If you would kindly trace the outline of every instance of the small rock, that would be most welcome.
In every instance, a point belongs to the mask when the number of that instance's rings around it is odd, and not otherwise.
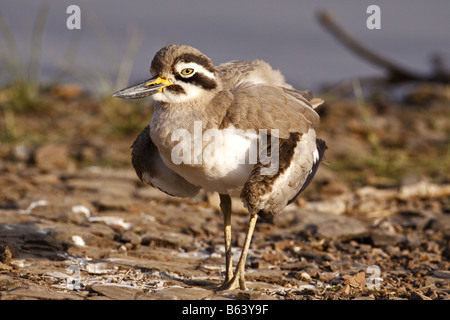
[[[122,241],[131,243],[134,246],[141,244],[141,237],[137,234],[134,232],[130,231],[126,231],[121,235],[121,239]]]
[[[110,226],[116,226],[124,229],[125,230],[131,229],[132,228],[132,224],[128,222],[125,222],[123,218],[118,217],[114,216],[97,216],[95,217],[91,217],[89,218],[89,222],[102,222]]]
[[[303,271],[298,273],[298,279],[308,282],[309,282],[313,279],[312,278],[307,272]],[[297,279],[297,276],[296,277]]]
[[[388,258],[389,256],[380,248],[372,248],[371,251],[370,250],[372,256],[379,256],[383,258]]]
[[[28,147],[22,144],[19,144],[15,146],[12,151],[13,156],[18,160],[26,162],[31,158],[32,152],[31,148]]]
[[[9,246],[5,245],[0,245],[0,262],[5,264],[9,264],[10,263],[12,258],[13,258],[13,255]]]
[[[275,283],[279,285],[284,285],[286,282],[285,272],[280,270],[261,269],[256,270],[252,269],[254,270],[248,270],[245,275],[247,280],[252,281],[261,281],[271,283]]]
[[[117,266],[113,266],[108,263],[100,262],[98,263],[88,263],[86,266],[86,271],[87,271],[91,274],[111,274],[116,272],[118,268]]]
[[[266,261],[272,264],[278,264],[283,261],[284,257],[285,256],[281,253],[274,253],[266,252],[268,253],[263,253],[262,258]]]
[[[434,276],[438,278],[445,279],[450,279],[450,271],[446,270],[435,270],[433,273]]]
[[[91,216],[91,212],[90,209],[83,205],[76,205],[71,207],[71,212],[79,214],[83,214],[86,218],[89,218]]]
[[[358,296],[351,300],[375,300],[375,297],[372,295],[368,296]]]
[[[10,277],[6,275],[0,275],[0,291],[4,291],[9,289],[13,287],[14,287],[15,283],[13,279]]]
[[[132,201],[128,198],[123,197],[125,198],[115,197],[117,198],[109,197],[105,197],[107,198],[102,198],[98,200],[95,204],[98,208],[99,211],[127,211],[130,206],[132,205]]]
[[[278,241],[273,243],[273,246],[276,251],[284,251],[284,250],[292,248],[294,245],[294,241],[292,240],[281,240],[283,241]]]
[[[87,222],[87,217],[84,212],[76,211],[70,210],[72,211],[69,211],[64,214],[62,214],[61,219],[64,221],[70,222],[76,224],[76,225],[80,225],[85,222]]]
[[[448,215],[441,215],[434,218],[430,221],[429,226],[433,231],[441,231],[448,234],[449,232],[450,234],[450,215],[446,214]]]
[[[28,300],[32,299],[47,300],[81,300],[84,298],[78,294],[53,291],[49,291],[48,289],[35,286],[31,286],[29,287],[21,287],[10,289],[5,295],[6,299],[22,300],[23,299]]]
[[[7,271],[11,271],[14,269],[11,266],[4,264],[1,262],[0,263],[0,271],[4,270]]]
[[[123,286],[112,284],[105,285],[99,284],[95,284],[91,286],[92,290],[99,293],[112,299],[119,300],[134,300],[137,294],[143,293],[141,292],[143,291],[137,288],[134,288]]]
[[[351,239],[362,235],[367,232],[367,226],[363,223],[355,219],[349,217],[343,216],[339,216],[339,219],[331,219],[326,221],[318,226],[318,234],[324,237],[343,240],[347,239]]]
[[[319,280],[323,282],[327,283],[331,281],[336,278],[339,274],[339,272],[323,272],[319,274]]]
[[[305,272],[310,275],[310,277],[314,278],[317,277],[320,272],[320,269],[317,267],[309,267],[305,269]]]
[[[35,163],[38,168],[43,170],[60,169],[71,171],[75,171],[75,165],[74,161],[70,158],[69,149],[67,145],[54,144],[49,144],[41,147],[37,149],[34,155],[34,159]]]
[[[418,291],[416,291],[411,293],[411,297],[409,297],[413,300],[431,300],[433,299],[429,297]]]
[[[395,232],[385,231],[374,230],[374,232],[370,235],[370,239],[371,239],[373,245],[377,247],[386,246],[394,246],[400,242],[402,238],[403,237]]]
[[[60,176],[56,174],[50,173],[43,173],[41,174],[37,174],[31,177],[30,177],[34,184],[37,185],[55,185],[60,182]]]
[[[345,294],[350,294],[351,292],[351,290],[350,285],[347,284],[347,286],[346,284],[344,288],[343,286],[342,293]]]
[[[289,263],[281,264],[280,267],[281,269],[286,270],[301,270],[305,267],[305,263],[303,262],[292,262],[294,263]]]
[[[85,246],[85,243],[81,236],[75,235],[73,235],[72,237],[72,241],[73,241],[75,245],[80,246]]]
[[[344,276],[344,283],[345,285],[349,285],[350,287],[362,289],[365,287],[366,283],[365,272],[363,271],[361,271],[352,276]]]
[[[185,234],[170,232],[156,232],[152,233],[148,233],[142,236],[142,242],[141,240],[142,245],[154,245],[163,247],[176,248],[182,247],[187,245],[191,243],[195,239],[190,235]]]
[[[332,200],[317,201],[307,202],[305,205],[305,209],[312,211],[335,214],[336,215],[340,215],[346,212],[346,206],[345,202],[341,200],[334,199]]]
[[[146,295],[150,298],[160,300],[199,300],[204,299],[212,295],[212,292],[208,290],[199,288],[188,288],[172,287],[165,289],[159,290],[154,293]]]
[[[297,233],[309,230],[321,237],[342,240],[349,240],[360,236],[367,233],[368,229],[367,224],[352,217],[317,211],[300,210],[296,211],[289,211],[279,215],[284,217],[281,224],[277,215],[274,219],[275,225],[286,228],[291,233]]]
[[[276,298],[271,297],[266,294],[261,292],[251,291],[247,290],[249,291],[239,291],[236,296],[236,299],[239,300],[276,300]]]

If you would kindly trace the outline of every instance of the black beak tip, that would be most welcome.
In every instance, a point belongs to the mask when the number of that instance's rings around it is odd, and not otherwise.
[[[112,97],[116,97],[120,98],[121,97],[120,92],[121,91],[119,91],[115,92],[112,96]]]
[[[150,96],[158,92],[159,88],[163,87],[163,84],[160,83],[148,85],[148,83],[154,80],[154,78],[144,81],[144,82],[118,91],[113,94],[112,97],[126,99],[137,99],[145,97]]]

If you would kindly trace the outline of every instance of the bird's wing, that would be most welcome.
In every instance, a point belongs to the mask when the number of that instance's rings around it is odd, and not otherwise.
[[[288,139],[291,133],[306,133],[310,128],[314,128],[319,122],[319,116],[314,110],[309,100],[302,95],[301,92],[286,88],[264,84],[254,84],[249,82],[245,82],[230,90],[234,97],[219,127],[225,128],[232,125],[239,129],[247,130],[251,129],[255,130],[266,129],[270,130],[279,129],[279,137],[283,139]]]
[[[138,177],[143,181],[152,186],[157,188],[166,193],[173,196],[186,197],[193,197],[199,192],[200,188],[189,183],[182,177],[167,167],[164,163],[157,148],[151,139],[149,134],[150,126],[147,126],[139,135],[132,145],[132,163]]]
[[[326,146],[324,142],[316,139],[316,134],[314,128],[319,122],[319,115],[314,111],[309,92],[300,92],[290,88],[259,83],[243,82],[230,91],[234,96],[220,127],[225,128],[232,125],[238,129],[246,130],[251,129],[256,131],[267,128],[269,136],[274,135],[273,129],[278,129],[278,140],[273,140],[278,143],[278,156],[274,156],[275,148],[270,136],[266,139],[267,145],[266,155],[271,154],[269,162],[262,163],[260,157],[254,167],[241,192],[241,198],[250,212],[258,214],[263,217],[270,217],[280,211],[297,197],[307,186],[312,179],[318,167],[324,153]]]
[[[325,142],[316,138],[315,130],[311,129],[306,134],[292,133],[288,139],[279,139],[279,152],[278,157],[273,158],[273,162],[264,164],[260,162],[254,165],[252,171],[241,192],[241,198],[244,204],[251,213],[255,213],[264,218],[269,218],[283,209],[290,203],[294,201],[297,197],[309,184],[312,180],[322,159],[326,146]],[[264,173],[263,169],[270,172],[271,173]],[[273,143],[270,147],[273,153]]]

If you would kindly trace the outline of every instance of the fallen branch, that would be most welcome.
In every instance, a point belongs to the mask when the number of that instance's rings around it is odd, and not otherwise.
[[[424,81],[431,82],[450,83],[450,73],[444,69],[443,63],[439,68],[436,68],[437,64],[434,64],[433,74],[430,76],[424,75],[408,69],[384,57],[361,44],[342,28],[334,18],[332,14],[327,10],[322,10],[318,12],[318,20],[335,38],[352,52],[361,58],[378,67],[385,69],[388,74],[388,81],[393,82]]]

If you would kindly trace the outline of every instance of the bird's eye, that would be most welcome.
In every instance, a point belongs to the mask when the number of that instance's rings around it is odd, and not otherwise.
[[[180,73],[181,73],[182,76],[188,76],[193,74],[194,73],[194,69],[192,68],[186,68],[182,69]]]

